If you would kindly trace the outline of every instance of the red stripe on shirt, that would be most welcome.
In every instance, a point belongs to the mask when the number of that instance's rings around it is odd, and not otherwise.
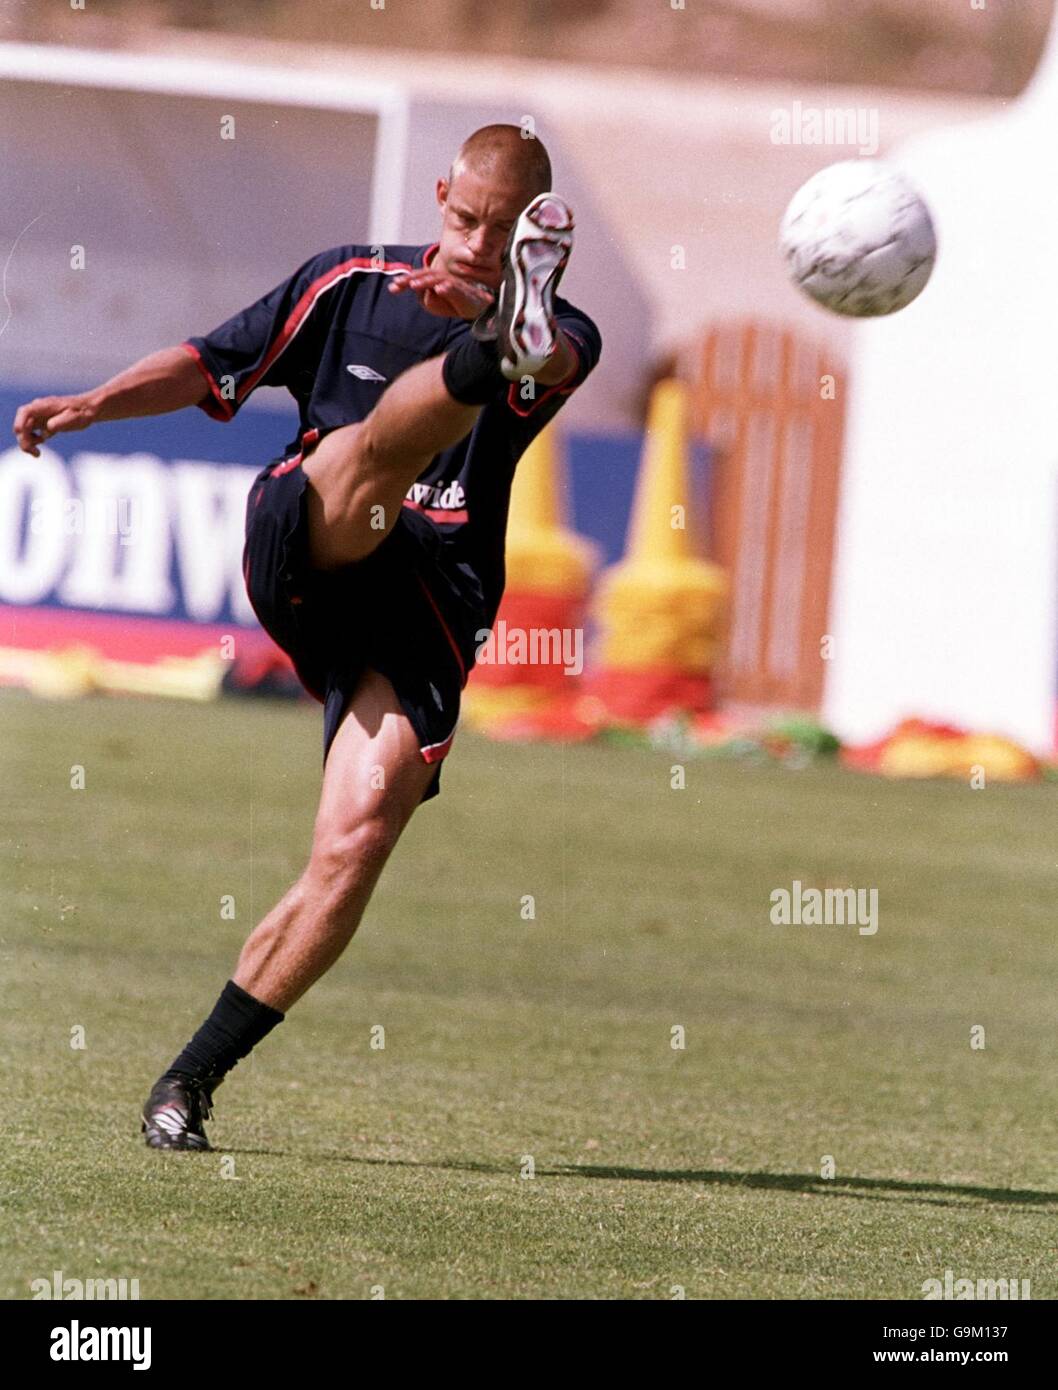
[[[444,618],[427,585],[420,575],[416,575],[417,580],[442,628],[455,657],[461,676],[464,685],[467,677],[465,665],[458,646]]]
[[[453,729],[452,733],[440,743],[420,747],[420,752],[423,759],[428,765],[441,761],[449,752],[457,730]]]
[[[565,379],[548,387],[542,395],[534,398],[523,409],[517,398],[518,382],[512,382],[509,389],[507,403],[510,409],[523,418],[527,417],[537,408],[557,393],[568,394],[574,389],[570,384],[579,372],[583,360],[577,345],[581,341],[573,334],[562,328],[561,331],[571,340],[572,348],[576,361],[574,366]]]
[[[234,416],[234,408],[230,399],[224,397],[219,386],[197,348],[190,343],[186,342],[180,345],[192,358],[206,381],[213,399],[205,398],[199,403],[210,417],[226,422]]]
[[[268,351],[262,364],[236,392],[237,400],[244,399],[256,386],[289,344],[307,318],[318,298],[340,280],[346,278],[360,270],[369,270],[378,273],[395,273],[414,269],[410,263],[384,261],[380,266],[371,258],[357,257],[341,263],[313,281],[300,298]]]
[[[466,524],[469,518],[467,510],[450,510],[426,507],[409,499],[404,499],[402,505],[425,516],[432,521],[443,524]]]
[[[269,472],[268,478],[278,477],[290,472],[297,466],[301,464],[306,452],[319,440],[319,429],[315,428],[305,431],[301,441],[302,447],[297,455],[280,463]]]

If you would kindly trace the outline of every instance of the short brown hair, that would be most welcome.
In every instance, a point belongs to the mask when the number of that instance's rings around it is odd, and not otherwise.
[[[449,174],[449,183],[454,179],[456,166],[462,164],[486,175],[500,167],[515,181],[523,184],[531,198],[551,189],[552,172],[550,158],[541,140],[513,124],[493,124],[478,129],[463,142],[456,156]]]

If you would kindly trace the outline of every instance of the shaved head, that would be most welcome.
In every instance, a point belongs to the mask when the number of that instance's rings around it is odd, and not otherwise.
[[[437,179],[436,196],[442,215],[442,228],[433,264],[495,290],[501,281],[501,258],[508,237],[522,211],[538,195],[551,190],[551,164],[541,140],[525,135],[521,127],[509,124],[494,124],[477,129],[460,147],[447,177]]]
[[[550,190],[552,176],[550,160],[545,148],[539,139],[525,135],[521,127],[510,124],[492,124],[478,129],[464,141],[454,160],[449,177],[450,185],[461,170],[469,170],[484,180],[517,187],[524,191],[526,204],[539,194]]]

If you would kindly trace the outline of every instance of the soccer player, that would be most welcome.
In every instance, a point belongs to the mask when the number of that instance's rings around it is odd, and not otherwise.
[[[441,761],[450,749],[479,632],[492,626],[504,586],[504,543],[510,490],[518,457],[596,365],[602,341],[592,320],[555,293],[572,248],[573,215],[551,188],[551,163],[541,142],[511,125],[489,125],[470,135],[436,189],[441,216],[440,240],[429,246],[343,246],[322,252],[259,301],[208,334],[149,356],[93,391],[35,400],[20,408],[13,424],[21,448],[34,455],[49,436],[93,423],[199,406],[218,420],[229,420],[257,386],[287,387],[299,406],[300,429],[282,456],[258,473],[248,496],[243,567],[249,598],[264,628],[289,655],[302,683],[324,706],[324,771],[310,857],[302,875],[251,933],[213,1011],[150,1091],[141,1119],[148,1146],[160,1149],[207,1150],[205,1128],[216,1087],[339,957],[357,928],[385,862],[417,805],[437,793]]]

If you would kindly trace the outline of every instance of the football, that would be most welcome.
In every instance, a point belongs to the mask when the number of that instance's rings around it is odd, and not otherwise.
[[[921,195],[900,171],[878,160],[850,160],[831,165],[811,177],[793,196],[781,222],[779,244],[793,282],[816,302],[836,313],[856,317],[883,316],[904,308],[920,294],[930,278],[936,255],[936,239],[932,216]]]

